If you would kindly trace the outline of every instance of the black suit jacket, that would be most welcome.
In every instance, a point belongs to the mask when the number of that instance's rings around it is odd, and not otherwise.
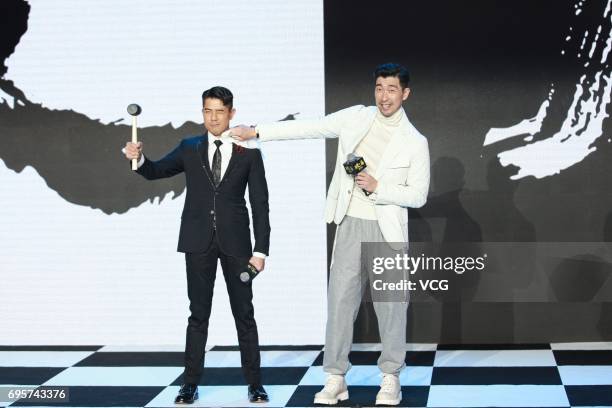
[[[178,252],[204,252],[212,242],[215,223],[220,248],[224,253],[234,256],[250,257],[253,251],[269,254],[269,242],[270,234],[268,192],[263,162],[260,149],[248,149],[233,143],[233,152],[222,180],[216,188],[212,182],[213,178],[208,159],[208,135],[199,136],[183,139],[175,149],[158,161],[151,161],[145,157],[145,163],[136,171],[149,180],[170,177],[184,171],[186,179],[186,195],[181,223],[178,246]],[[249,216],[244,196],[247,185],[249,189],[249,199],[253,217],[255,248],[251,247]]]

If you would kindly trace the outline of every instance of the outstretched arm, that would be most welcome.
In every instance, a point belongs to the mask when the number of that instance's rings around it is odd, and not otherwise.
[[[252,139],[258,136],[260,141],[283,140],[312,139],[335,138],[339,137],[341,130],[345,124],[362,106],[354,106],[328,115],[320,119],[308,120],[290,120],[258,125],[255,127],[250,127],[242,125],[231,129],[231,133],[234,138],[242,141]]]
[[[146,158],[142,153],[143,144],[140,142],[136,144],[128,142],[124,150],[126,158],[129,160],[135,159],[139,161],[137,172],[147,179],[151,180],[170,177],[176,175],[184,170],[183,161],[182,143],[160,160],[156,161],[152,161]]]

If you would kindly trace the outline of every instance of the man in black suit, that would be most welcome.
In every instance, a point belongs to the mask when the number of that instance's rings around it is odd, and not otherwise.
[[[225,87],[213,87],[202,94],[205,131],[204,135],[185,139],[171,152],[158,161],[151,161],[142,154],[142,143],[127,143],[124,150],[127,160],[136,159],[140,162],[137,173],[150,180],[168,177],[184,172],[186,179],[186,194],[179,236],[178,251],[185,252],[188,290],[191,314],[188,320],[186,340],[184,382],[174,403],[193,403],[198,397],[197,387],[203,371],[204,357],[217,263],[220,259],[237,330],[243,373],[248,384],[248,394],[250,402],[268,402],[268,397],[261,383],[259,342],[252,301],[252,284],[242,282],[239,276],[249,262],[259,270],[263,270],[268,252],[270,234],[268,192],[261,152],[257,149],[248,149],[234,143],[229,134],[229,123],[235,113],[232,93]],[[255,246],[251,246],[248,212],[244,196],[247,185],[253,218]]]

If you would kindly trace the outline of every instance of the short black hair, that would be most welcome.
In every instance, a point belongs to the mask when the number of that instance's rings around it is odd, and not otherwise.
[[[388,78],[386,77],[398,77],[402,89],[405,89],[407,87],[410,80],[410,76],[408,70],[403,66],[399,64],[395,63],[387,63],[379,65],[375,70],[374,73],[374,78],[375,82],[378,77]]]
[[[202,93],[202,102],[204,105],[206,98],[212,98],[221,100],[224,106],[228,107],[229,110],[232,110],[233,106],[233,96],[232,92],[228,89],[224,87],[220,86],[216,86],[207,90]]]

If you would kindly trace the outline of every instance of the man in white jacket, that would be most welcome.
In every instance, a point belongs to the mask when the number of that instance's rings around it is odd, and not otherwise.
[[[399,64],[382,64],[375,71],[375,107],[353,106],[316,120],[299,120],[262,124],[255,127],[240,126],[230,130],[236,139],[245,140],[257,137],[261,141],[319,138],[339,138],[338,151],[334,174],[328,191],[325,214],[326,222],[337,224],[328,288],[328,313],[323,368],[329,375],[324,388],[315,395],[314,403],[332,405],[348,398],[348,390],[344,377],[351,366],[348,359],[353,337],[353,325],[358,312],[365,283],[362,277],[361,242],[385,242],[395,251],[407,250],[408,241],[408,222],[407,207],[418,208],[425,204],[429,188],[430,172],[428,142],[409,121],[402,107],[410,92],[408,70]],[[374,302],[383,350],[377,364],[384,375],[376,398],[376,405],[398,405],[402,399],[399,374],[405,364],[407,301]],[[351,153],[364,158],[368,168],[354,177],[346,173],[343,164]]]

